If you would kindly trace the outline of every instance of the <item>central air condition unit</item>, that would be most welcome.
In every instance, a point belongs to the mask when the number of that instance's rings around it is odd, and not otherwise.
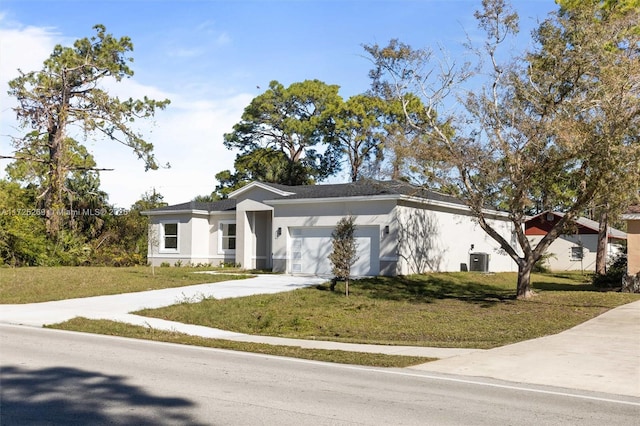
[[[468,270],[478,272],[489,272],[489,261],[490,255],[487,253],[470,253],[470,259],[469,263],[470,267]]]

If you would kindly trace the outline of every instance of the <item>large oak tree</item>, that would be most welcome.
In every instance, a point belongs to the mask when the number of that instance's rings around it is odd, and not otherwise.
[[[475,68],[446,61],[426,49],[416,50],[395,40],[385,47],[365,46],[374,64],[374,86],[379,92],[392,93],[407,105],[409,96],[420,96],[424,104],[425,123],[413,122],[414,128],[424,136],[415,151],[426,162],[434,162],[443,170],[437,174],[444,186],[454,184],[481,226],[518,265],[517,297],[522,298],[532,295],[530,276],[533,266],[549,246],[592,201],[609,190],[616,175],[628,173],[637,175],[640,165],[638,157],[637,124],[638,74],[631,65],[637,59],[638,33],[633,30],[638,21],[638,9],[630,9],[626,13],[613,15],[595,31],[591,31],[600,1],[586,2],[592,13],[554,13],[535,32],[536,49],[518,58],[505,58],[500,49],[507,39],[518,32],[518,17],[505,0],[484,0],[482,9],[474,14],[487,36],[482,51],[486,66]],[[550,188],[545,192],[545,203],[564,206],[566,215],[533,247],[524,233],[524,224],[541,188]],[[507,210],[514,229],[513,238],[506,238],[492,224],[485,210],[487,206]],[[603,107],[606,102],[617,103],[616,110],[632,112],[619,119],[629,121],[627,127],[615,123],[615,138],[604,138],[609,131],[598,127],[608,122]],[[624,80],[604,78],[622,72],[629,83],[619,84]],[[461,108],[456,109],[454,94],[459,94]],[[605,39],[616,48],[602,49]],[[554,188],[570,188],[565,192]]]

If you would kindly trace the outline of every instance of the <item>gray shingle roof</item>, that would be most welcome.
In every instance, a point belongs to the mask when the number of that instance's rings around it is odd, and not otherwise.
[[[230,211],[235,209],[236,205],[236,199],[225,199],[212,202],[198,202],[194,201],[158,208],[150,210],[154,212],[196,210],[201,210],[209,212],[216,211]]]
[[[396,181],[385,181],[363,180],[353,183],[312,185],[300,186],[282,186],[278,188],[294,193],[293,195],[273,197],[276,199],[302,199],[335,198],[389,195],[401,195],[439,201],[443,201],[458,204],[464,204],[462,201],[454,197],[427,190],[404,182]]]
[[[293,193],[287,196],[274,195],[272,199],[313,199],[359,197],[391,195],[408,196],[437,201],[441,201],[463,205],[462,201],[454,197],[427,190],[404,182],[396,181],[385,181],[364,180],[353,183],[292,186],[268,183],[263,184],[282,191]],[[234,210],[236,205],[236,199],[225,199],[213,202],[188,202],[154,209],[153,212],[165,212],[191,210],[201,210],[209,212]]]

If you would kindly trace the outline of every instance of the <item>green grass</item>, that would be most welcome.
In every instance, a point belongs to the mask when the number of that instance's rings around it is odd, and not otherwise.
[[[332,350],[312,349],[290,346],[279,346],[273,345],[204,338],[174,332],[162,331],[118,322],[103,320],[91,320],[83,318],[76,318],[63,323],[47,326],[48,328],[52,328],[141,339],[207,347],[306,359],[329,362],[380,367],[406,367],[432,361],[432,358],[378,354]]]
[[[192,272],[204,270],[195,268],[155,268],[155,275],[150,267],[33,267],[29,268],[0,268],[0,304],[17,304],[41,302],[102,295],[106,295],[185,286],[195,284],[216,282],[242,278],[247,276],[229,275],[196,274]]]
[[[534,275],[533,280],[537,295],[528,301],[514,299],[516,277],[515,273],[488,274],[466,273],[445,273],[417,276],[390,278],[382,277],[352,281],[349,298],[339,291],[332,292],[324,285],[284,293],[218,300],[207,299],[195,304],[183,303],[165,308],[136,312],[140,314],[180,322],[207,326],[244,333],[296,338],[362,343],[468,348],[490,348],[560,332],[594,317],[614,307],[640,299],[639,295],[596,291],[591,285],[585,284],[587,278],[579,274]]]
[[[138,314],[252,334],[361,343],[471,348],[489,348],[560,332],[594,317],[614,307],[640,299],[640,295],[598,291],[588,283],[589,277],[573,273],[533,275],[533,286],[538,295],[529,300],[515,300],[516,274],[440,273],[406,277],[382,277],[352,281],[349,298],[345,297],[340,283],[336,292],[329,291],[328,284],[277,294],[218,300],[206,299],[199,303],[184,303],[161,309],[143,311]],[[195,268],[156,268],[153,276],[150,268],[57,267],[53,268],[0,268],[0,303],[24,303],[164,288],[239,278],[235,276],[194,274]],[[76,319],[50,327],[64,329],[294,357],[352,364],[401,367],[430,361],[426,358],[309,349],[202,338],[108,321]]]

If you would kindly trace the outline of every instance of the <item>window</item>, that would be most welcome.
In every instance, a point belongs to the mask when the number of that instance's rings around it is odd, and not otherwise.
[[[176,250],[177,252],[178,246],[178,223],[163,223],[163,249],[168,250]]]
[[[219,224],[219,252],[225,253],[234,252],[236,248],[236,223],[231,221],[221,221]]]
[[[582,260],[584,256],[584,250],[582,246],[574,246],[572,247],[571,248],[571,260]]]

